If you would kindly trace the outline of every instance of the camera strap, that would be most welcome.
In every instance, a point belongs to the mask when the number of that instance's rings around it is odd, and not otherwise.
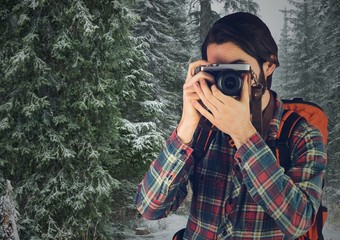
[[[263,89],[263,85],[260,83],[256,81],[255,82],[251,87],[251,101],[250,106],[252,118],[252,123],[256,129],[258,133],[262,136],[263,136],[263,127],[262,108],[262,101]]]

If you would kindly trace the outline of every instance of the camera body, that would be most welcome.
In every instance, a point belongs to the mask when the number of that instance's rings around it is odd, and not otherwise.
[[[201,71],[207,72],[213,76],[215,80],[218,89],[224,94],[229,96],[240,97],[243,85],[243,81],[242,74],[251,72],[251,68],[249,64],[212,64],[210,65],[204,65],[200,66],[195,69],[195,74]]]

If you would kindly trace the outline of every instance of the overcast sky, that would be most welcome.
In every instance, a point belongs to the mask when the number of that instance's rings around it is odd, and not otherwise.
[[[259,17],[264,21],[269,28],[273,36],[277,43],[279,41],[282,28],[283,28],[283,13],[278,10],[283,10],[286,5],[287,9],[291,8],[287,0],[254,0],[259,4],[260,10],[258,13]],[[217,5],[217,4],[212,7],[218,12],[222,12],[218,10],[224,7],[222,6],[224,5]]]
[[[273,36],[277,43],[279,41],[282,28],[283,28],[283,13],[278,10],[283,10],[286,6],[288,10],[290,8],[291,8],[287,1],[288,0],[256,0],[260,7],[259,15],[262,20],[266,23],[272,33]]]

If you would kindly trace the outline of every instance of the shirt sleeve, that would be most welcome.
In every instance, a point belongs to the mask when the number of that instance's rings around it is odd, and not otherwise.
[[[193,164],[193,159],[192,155],[193,149],[187,145],[183,144],[177,135],[177,131],[174,132],[166,142],[162,150],[157,159],[153,161],[148,172],[147,172],[137,189],[136,198],[137,209],[142,215],[144,217],[148,219],[159,219],[167,216],[169,212],[177,209],[187,195],[187,185],[189,177],[189,173]]]
[[[324,143],[320,132],[303,121],[294,132],[291,142],[292,145],[291,156],[292,161],[291,168],[285,173],[269,147],[258,133],[249,138],[237,151],[234,158],[239,162],[245,184],[249,193],[252,197],[273,219],[284,234],[291,239],[297,238],[305,233],[312,225],[316,216],[321,199],[322,187],[322,182],[327,160]]]

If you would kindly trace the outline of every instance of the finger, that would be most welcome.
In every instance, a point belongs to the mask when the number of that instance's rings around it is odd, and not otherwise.
[[[200,100],[200,98],[197,94],[196,92],[194,93],[187,93],[186,95],[186,99],[190,101],[191,100]]]
[[[200,77],[201,75],[202,77],[202,78],[208,81],[210,85],[212,85],[216,83],[215,80],[214,76],[206,72],[202,71],[198,73]]]
[[[212,113],[211,113],[207,110],[196,100],[192,100],[191,103],[195,109],[199,112],[213,124],[214,124],[214,117]]]
[[[183,96],[186,101],[189,101],[193,99],[198,100],[200,99],[195,90],[193,86],[191,85],[192,86],[187,86],[183,87]]]
[[[216,85],[217,84],[215,84],[211,86],[211,91],[215,98],[217,98],[220,102],[224,103],[223,102],[227,99],[225,98],[229,96],[227,96],[220,91]]]
[[[201,60],[196,61],[189,64],[187,75],[186,81],[191,78],[191,77],[195,75],[195,69],[200,66],[202,65],[206,65],[209,63],[205,60],[201,59]]]
[[[206,95],[205,94],[202,89],[202,87],[199,83],[195,83],[194,86],[195,90],[197,94],[200,98],[205,106],[211,111],[214,113],[217,110],[214,104],[212,98],[211,101],[208,100]],[[205,82],[205,90],[206,92],[210,91],[209,87],[208,87]],[[202,84],[204,84],[205,80],[202,80]],[[212,95],[211,92],[210,95]]]
[[[183,87],[183,93],[186,94],[190,94],[194,93],[197,94],[196,91],[195,87],[194,89],[194,84],[197,83],[199,83],[199,79],[192,84],[186,83]]]
[[[211,87],[212,87],[215,85],[213,85],[210,87],[206,81],[204,80],[200,80],[200,86],[207,100],[211,103],[216,107],[220,107],[222,103],[219,99],[216,98],[212,92],[212,90]]]
[[[235,98],[232,97],[224,94],[218,89],[216,85],[213,85],[211,88],[212,93],[216,99],[217,99],[225,106],[223,107],[228,107],[228,108],[233,106],[235,101]]]
[[[187,80],[185,83],[185,84],[192,85],[196,82],[198,82],[202,79],[204,79],[211,83],[212,84],[216,83],[215,82],[214,77],[212,75],[202,71],[200,72],[188,79]]]
[[[240,101],[243,103],[249,103],[250,99],[249,94],[250,94],[249,89],[250,89],[249,82],[249,74],[244,74],[243,81],[244,81],[243,84],[243,88],[242,88]]]

